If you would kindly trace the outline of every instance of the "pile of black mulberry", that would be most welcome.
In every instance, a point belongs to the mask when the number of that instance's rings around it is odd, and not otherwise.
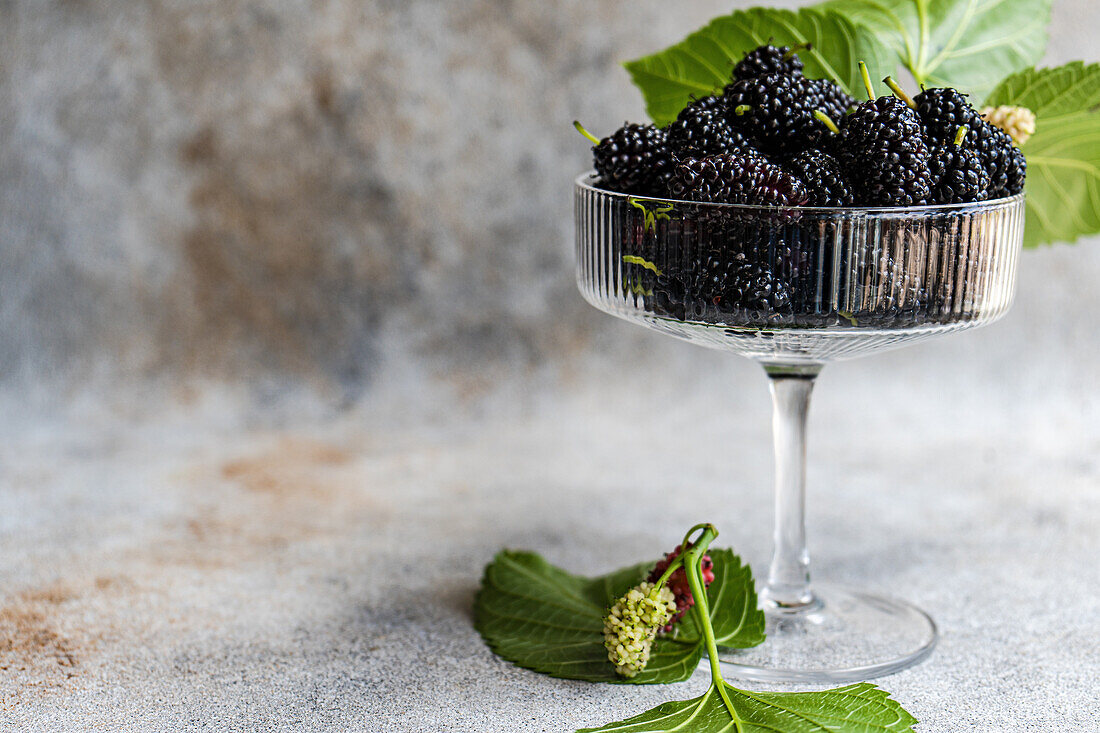
[[[622,249],[636,265],[629,285],[655,312],[680,319],[757,322],[806,322],[797,316],[830,313],[831,294],[823,290],[821,272],[830,268],[833,254],[802,242],[789,209],[757,217],[698,206],[681,202],[740,204],[779,207],[898,207],[975,202],[1015,195],[1024,189],[1025,158],[1006,132],[985,120],[958,90],[947,88],[926,89],[911,98],[890,78],[884,80],[895,94],[876,98],[865,68],[863,74],[869,101],[859,102],[830,80],[806,78],[796,49],[766,45],[751,51],[736,65],[724,92],[691,101],[667,127],[629,123],[600,141],[577,125],[591,141],[599,186],[616,192],[667,200],[682,216],[660,227],[660,215],[626,223]],[[872,313],[831,314],[844,320],[859,317],[886,324],[917,320],[944,303],[919,277],[908,277],[889,251],[862,263],[849,284],[884,291]],[[882,287],[885,278],[896,278],[897,286]]]
[[[958,90],[947,88],[926,89],[911,99],[888,78],[895,94],[859,103],[831,80],[805,78],[801,60],[791,48],[766,45],[749,52],[736,66],[722,94],[700,98],[688,104],[668,127],[629,123],[593,146],[595,169],[606,189],[635,195],[703,202],[785,206],[905,206],[973,202],[1013,195],[1023,190],[1026,161],[1007,133],[983,119]]]

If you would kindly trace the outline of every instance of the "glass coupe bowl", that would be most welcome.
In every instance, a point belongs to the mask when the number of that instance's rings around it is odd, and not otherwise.
[[[815,378],[826,362],[883,351],[940,334],[988,324],[1003,316],[1011,305],[1024,224],[1024,195],[978,203],[904,208],[763,207],[674,201],[612,193],[597,187],[599,179],[589,172],[575,181],[577,286],[589,304],[612,315],[700,345],[735,352],[758,361],[768,374],[772,396],[776,474],[775,551],[760,597],[767,620],[767,641],[753,650],[722,650],[721,659],[735,676],[764,681],[830,683],[863,680],[898,671],[927,658],[939,637],[932,618],[905,601],[843,588],[811,586],[804,525],[805,433],[809,401]]]

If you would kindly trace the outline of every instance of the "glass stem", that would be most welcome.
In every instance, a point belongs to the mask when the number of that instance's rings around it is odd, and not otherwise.
[[[821,365],[791,367],[768,365],[767,370],[773,402],[773,433],[776,469],[774,551],[766,585],[761,594],[765,609],[797,612],[818,606],[810,586],[809,559],[805,531],[805,491],[806,427],[811,393]]]

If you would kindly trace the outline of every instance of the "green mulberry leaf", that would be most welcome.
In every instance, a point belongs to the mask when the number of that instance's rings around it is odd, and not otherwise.
[[[990,105],[1012,105],[1028,107],[1036,114],[1036,132],[1021,146],[1028,163],[1026,187],[1028,213],[1025,234],[1025,246],[1033,247],[1060,241],[1073,242],[1081,236],[1100,232],[1100,64],[1072,63],[1053,68],[1026,70],[1012,75],[1002,81],[987,100]]]
[[[1050,20],[1051,0],[1011,0],[996,2],[985,0],[829,0],[814,7],[834,10],[872,30],[882,42],[892,47],[919,84],[931,87],[950,86],[971,94],[974,101],[983,99],[1005,73],[1031,66],[1039,62],[1047,45],[1047,26]]]
[[[703,643],[692,614],[676,625],[674,634],[657,639],[645,670],[629,680],[616,674],[603,645],[603,620],[608,608],[629,589],[642,581],[655,563],[636,565],[596,578],[579,577],[554,566],[535,553],[502,551],[486,569],[475,603],[475,625],[494,653],[515,664],[550,676],[601,682],[643,684],[676,682],[690,678],[701,660]],[[764,616],[757,608],[751,571],[730,550],[710,550],[715,576],[707,592],[713,624],[722,646],[746,648],[764,641]]]
[[[718,646],[729,648],[749,648],[760,644],[765,640],[764,615],[757,609],[757,600],[750,568],[742,563],[738,557],[728,550],[710,552],[714,565],[715,579],[707,589],[708,606],[711,612],[711,621]],[[697,639],[701,637],[694,613],[688,613],[678,625],[676,638],[680,640]]]
[[[860,99],[864,95],[858,62],[863,59],[878,79],[893,71],[896,65],[893,52],[870,30],[849,20],[838,12],[810,8],[797,11],[753,8],[717,18],[679,43],[657,53],[624,64],[645,99],[648,113],[655,123],[662,126],[674,120],[681,109],[693,99],[719,92],[730,82],[733,66],[749,51],[770,41],[776,45],[812,44],[811,49],[798,52],[809,78],[831,78]]]
[[[917,721],[883,690],[869,683],[861,683],[824,691],[788,693],[771,692],[759,693],[738,690],[721,681],[731,704],[732,714],[714,685],[702,696],[693,700],[665,703],[637,716],[601,727],[582,729],[576,733],[669,733],[673,731],[696,733],[838,733],[902,733],[910,730]]]

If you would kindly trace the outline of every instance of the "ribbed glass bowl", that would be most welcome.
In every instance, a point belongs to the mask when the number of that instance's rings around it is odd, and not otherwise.
[[[772,394],[776,474],[775,551],[759,596],[767,621],[767,642],[751,650],[718,650],[733,675],[761,681],[828,683],[855,681],[900,671],[929,656],[939,636],[931,617],[906,601],[861,591],[811,584],[805,529],[805,450],[807,411],[816,377],[826,362],[884,350],[937,334],[992,323],[1011,306],[1024,224],[1024,195],[981,203],[913,208],[776,208],[669,201],[614,193],[599,189],[593,174],[585,174],[575,184],[577,280],[584,297],[597,308],[624,319],[701,345],[737,352],[763,364]]]
[[[937,334],[994,322],[1011,306],[1024,222],[1023,195],[988,202],[916,208],[775,208],[667,201],[615,193],[597,188],[592,173],[575,180],[575,212],[578,285],[586,300],[603,311],[706,346],[735,351],[758,360],[788,363],[818,363],[878,351]]]

